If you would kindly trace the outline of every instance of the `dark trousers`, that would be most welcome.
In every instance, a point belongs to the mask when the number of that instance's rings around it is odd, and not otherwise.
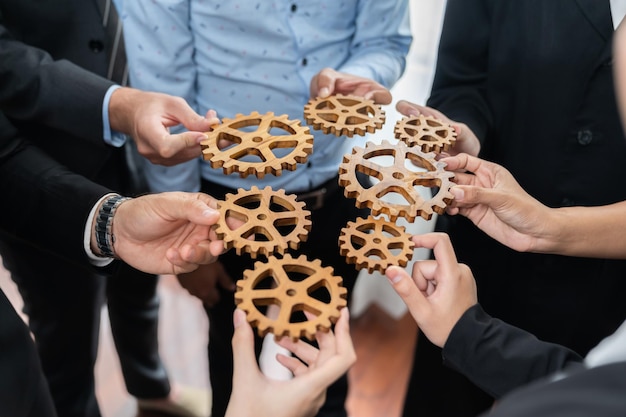
[[[107,305],[114,340],[128,391],[131,395],[141,398],[161,398],[167,396],[170,388],[167,375],[158,353],[158,310],[159,302],[156,291],[157,277],[142,273],[122,263],[111,269],[111,276],[106,276],[93,268],[80,266],[34,248],[26,244],[4,238],[0,242],[0,251],[4,264],[18,287],[24,302],[24,313],[28,315],[30,328],[36,340],[37,350],[59,417],[99,417],[100,413],[95,395],[94,378],[94,367],[97,353],[102,306]]]
[[[338,245],[339,232],[349,221],[369,214],[369,210],[356,209],[354,200],[345,198],[341,187],[332,187],[325,197],[323,205],[319,209],[311,210],[312,229],[306,242],[302,243],[297,251],[288,251],[294,257],[304,254],[310,260],[319,259],[323,267],[332,266],[335,275],[343,277],[343,284],[351,295],[358,273],[354,266],[347,264],[344,257],[340,256]],[[220,302],[212,308],[207,309],[210,323],[208,352],[209,352],[210,379],[213,392],[213,404],[212,417],[222,417],[225,413],[232,389],[233,358],[231,344],[233,332],[232,315],[235,307],[233,293],[222,291]],[[338,417],[346,416],[345,404],[348,388],[347,376],[345,375],[328,389],[326,402],[317,416]],[[253,268],[254,261],[247,254],[238,256],[233,249],[220,256],[220,260],[233,281],[241,279],[244,270]],[[221,200],[226,193],[237,192],[211,183],[203,182],[203,191]],[[262,343],[258,336],[255,345],[258,357]],[[337,182],[336,177],[328,183]]]
[[[34,344],[27,327],[15,311],[4,293],[0,290],[0,417],[57,417],[41,366]]]

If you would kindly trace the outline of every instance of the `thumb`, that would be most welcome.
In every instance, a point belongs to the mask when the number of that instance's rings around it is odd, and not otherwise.
[[[209,226],[215,224],[218,220],[220,215],[218,210],[208,205],[207,202],[197,199],[194,194],[188,193],[179,193],[183,197],[178,200],[178,204],[173,204],[169,206],[173,209],[173,214],[176,218],[185,219],[195,224]]]
[[[427,302],[424,296],[418,288],[416,284],[408,273],[402,268],[395,266],[390,266],[385,272],[385,274],[389,280],[393,288],[402,299],[409,309],[411,313],[416,320],[420,315],[423,305]]]
[[[170,108],[169,112],[171,116],[186,128],[191,131],[204,132],[211,130],[211,126],[219,123],[219,119],[216,117],[214,112],[207,112],[207,117],[203,117],[195,112],[184,99],[183,101],[177,101],[175,105]]]
[[[482,204],[494,208],[505,204],[510,200],[510,196],[505,193],[499,192],[488,188],[465,185],[467,186],[459,185],[451,188],[451,192],[454,196],[454,199],[457,204],[468,205]]]
[[[255,354],[254,345],[254,338],[253,331],[249,324],[246,320],[246,316],[244,311],[240,309],[235,309],[233,316],[234,334],[232,340],[233,358],[234,364],[233,387],[239,383],[245,383],[251,376],[260,374]]]

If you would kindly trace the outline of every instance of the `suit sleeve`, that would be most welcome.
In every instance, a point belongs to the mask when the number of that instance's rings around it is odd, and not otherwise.
[[[74,261],[88,262],[83,245],[83,235],[86,221],[90,211],[100,197],[110,192],[107,188],[98,185],[68,170],[35,146],[21,139],[4,115],[0,112],[0,194],[2,198],[0,221],[0,230],[13,236]]]
[[[487,77],[489,54],[490,32],[489,2],[485,0],[449,0],[447,3],[438,52],[438,56],[431,94],[426,104],[437,109],[453,120],[467,124],[477,136],[482,144],[487,134],[492,121],[491,113],[484,94]]]
[[[23,121],[32,121],[65,131],[74,135],[101,143],[103,130],[102,107],[106,92],[113,83],[65,60],[54,61],[46,52],[26,45],[12,38],[4,26],[0,25],[0,108],[8,117]]]
[[[460,372],[482,389],[497,399],[514,389],[563,369],[569,364],[582,362],[582,358],[574,352],[562,346],[538,340],[534,335],[491,317],[477,304],[468,310],[454,327],[443,349],[443,360],[447,366]]]
[[[565,375],[561,379],[555,380],[550,378],[539,381],[515,392],[498,401],[487,416],[491,417],[603,417],[624,416],[626,408],[626,362],[618,362],[595,368],[587,369],[582,367]]]

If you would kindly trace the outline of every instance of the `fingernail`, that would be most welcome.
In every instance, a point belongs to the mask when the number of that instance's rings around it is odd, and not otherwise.
[[[326,87],[324,87],[320,89],[319,94],[320,97],[324,98],[330,95],[329,90],[327,87]]]
[[[402,277],[397,269],[393,267],[389,267],[386,271],[386,275],[390,282],[394,284],[398,283],[402,278]]]
[[[245,312],[239,309],[235,309],[233,317],[233,322],[234,328],[236,328],[243,324],[245,321]]]
[[[199,143],[205,140],[209,139],[208,135],[204,134],[205,133],[200,133],[195,139],[197,143]]]
[[[206,217],[213,217],[218,211],[214,209],[210,208],[208,208],[203,211],[203,216]]]
[[[464,197],[464,190],[457,187],[452,187],[450,190],[450,191],[453,195],[455,200],[460,201],[462,201]]]

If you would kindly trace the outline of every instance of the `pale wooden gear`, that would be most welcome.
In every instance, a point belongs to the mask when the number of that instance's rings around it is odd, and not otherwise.
[[[429,221],[434,213],[442,214],[447,206],[454,198],[450,191],[454,177],[454,173],[444,170],[445,163],[437,161],[434,153],[424,153],[417,147],[408,147],[403,141],[393,145],[387,141],[383,141],[378,145],[372,142],[368,142],[365,148],[354,147],[351,155],[344,155],[343,161],[339,168],[339,184],[345,188],[344,193],[347,198],[356,198],[356,206],[360,208],[366,207],[371,209],[373,215],[386,214],[392,222],[401,216],[411,223],[418,215]],[[362,185],[357,178],[357,172],[376,178],[380,181],[367,188]],[[385,195],[396,193],[400,195],[406,200],[406,204],[391,203],[382,199]],[[416,187],[426,187],[438,190],[432,198],[424,200]],[[390,165],[377,163],[371,159],[381,156],[393,156],[393,161]],[[409,161],[418,167],[425,169],[422,173],[410,170],[405,166]]]
[[[421,114],[417,116],[405,117],[397,121],[394,129],[395,137],[410,146],[419,146],[423,152],[434,152],[439,153],[443,151],[447,151],[454,143],[457,137],[457,133],[453,127],[432,116],[425,116]]]
[[[339,317],[341,308],[347,306],[347,290],[343,285],[342,277],[334,276],[332,267],[322,267],[319,260],[310,261],[303,255],[294,259],[288,253],[281,259],[270,257],[267,263],[256,262],[253,270],[244,271],[244,278],[236,282],[237,290],[234,296],[236,305],[247,313],[247,319],[252,326],[256,327],[261,338],[268,333],[274,333],[276,340],[285,335],[295,340],[304,337],[314,341],[316,331],[328,331]],[[263,310],[270,305],[278,305],[279,311],[277,318],[269,318]],[[294,314],[309,312],[316,318],[297,321],[293,320]],[[329,300],[320,300],[316,296],[321,288],[325,288],[324,295]],[[260,288],[260,284],[270,279],[273,285],[269,288]]]
[[[358,218],[353,222],[348,222],[347,226],[342,229],[339,239],[340,254],[346,257],[346,261],[350,264],[355,264],[356,270],[367,269],[370,274],[376,270],[382,273],[390,266],[395,265],[405,267],[412,258],[413,254],[414,243],[404,227],[388,221],[382,217],[369,216],[368,218]]]
[[[380,106],[373,101],[358,96],[337,94],[326,98],[318,98],[310,100],[304,107],[304,116],[307,124],[311,125],[316,130],[320,130],[326,134],[334,134],[337,136],[344,136],[353,137],[355,134],[363,136],[367,133],[372,133],[381,128],[385,121],[385,113]]]
[[[289,120],[287,115],[276,116],[271,112],[262,115],[257,112],[253,112],[248,115],[237,114],[235,119],[223,118],[221,124],[215,126],[211,132],[207,132],[208,139],[201,141],[203,159],[208,160],[213,168],[221,167],[226,175],[237,172],[242,178],[252,174],[259,178],[263,178],[265,174],[282,175],[282,169],[295,170],[298,163],[304,163],[313,150],[313,138],[308,127],[300,125],[300,120]],[[223,145],[229,143],[228,147]]]
[[[277,253],[282,255],[288,248],[297,249],[301,241],[305,241],[311,228],[310,211],[305,209],[305,203],[297,201],[295,195],[287,195],[284,190],[273,190],[268,186],[261,190],[254,186],[248,191],[240,188],[236,194],[228,193],[223,201],[218,202],[220,217],[215,227],[215,231],[218,238],[223,240],[226,249],[236,248],[236,254],[249,253],[252,258],[256,258],[258,254],[266,256]],[[232,230],[227,223],[227,219],[232,217],[242,223]]]

